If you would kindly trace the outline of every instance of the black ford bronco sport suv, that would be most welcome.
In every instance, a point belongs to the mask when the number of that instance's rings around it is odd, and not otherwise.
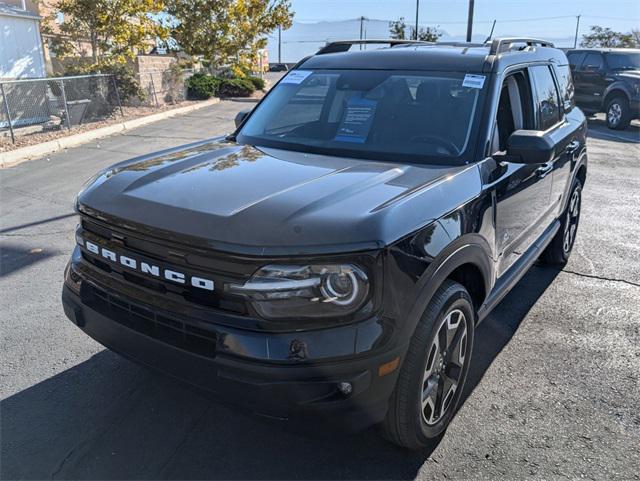
[[[292,69],[250,113],[238,115],[236,132],[224,138],[211,139],[126,161],[98,173],[80,192],[75,205],[80,216],[76,246],[66,271],[62,298],[66,315],[89,336],[124,356],[215,392],[220,398],[272,417],[335,420],[357,429],[379,423],[388,438],[407,448],[419,448],[443,432],[455,413],[472,357],[474,330],[538,258],[557,265],[567,262],[575,239],[587,166],[585,117],[576,106],[566,54],[541,40],[508,38],[485,44],[436,44],[385,40],[386,48],[349,52],[352,42],[333,42]]]
[[[628,127],[631,120],[640,118],[640,49],[620,49],[608,48],[568,50],[567,54],[575,85],[575,96],[577,105],[587,114],[593,114],[599,112],[605,112],[607,126],[612,129],[623,130]]]

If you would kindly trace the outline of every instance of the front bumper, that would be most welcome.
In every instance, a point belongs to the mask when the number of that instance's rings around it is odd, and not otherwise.
[[[633,97],[630,101],[629,106],[630,104],[631,115],[633,119],[640,119],[640,98],[637,98],[633,99]]]
[[[138,313],[149,312],[154,308],[118,296],[117,304],[107,304],[101,298],[99,303],[91,300],[94,286],[85,280],[75,284],[70,281],[68,268],[62,295],[62,302],[66,316],[88,335],[108,348],[137,362],[214,393],[219,400],[237,405],[255,413],[272,417],[291,419],[314,417],[356,430],[381,422],[386,414],[388,401],[395,385],[398,369],[380,377],[379,367],[401,356],[405,348],[397,348],[381,353],[371,354],[363,353],[337,359],[308,360],[313,357],[314,347],[344,345],[345,328],[326,329],[289,334],[301,339],[289,337],[288,360],[267,360],[261,353],[271,354],[268,346],[273,345],[275,352],[285,339],[281,336],[268,333],[235,331],[218,325],[211,338],[215,349],[207,351],[206,344],[194,352],[166,337],[156,335],[153,327],[133,328]],[[352,393],[344,394],[338,387],[339,383],[351,383]],[[299,352],[293,356],[302,347],[308,359],[301,358]],[[154,315],[166,317],[156,309]],[[110,298],[112,294],[100,290]],[[354,341],[352,350],[357,349]]]

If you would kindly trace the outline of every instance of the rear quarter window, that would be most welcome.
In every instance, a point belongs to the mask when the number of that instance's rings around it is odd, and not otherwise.
[[[561,104],[565,112],[570,111],[575,105],[574,93],[575,93],[574,85],[571,72],[569,65],[555,66],[556,75],[559,89]]]

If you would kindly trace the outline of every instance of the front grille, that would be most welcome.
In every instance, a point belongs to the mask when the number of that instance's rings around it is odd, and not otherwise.
[[[112,320],[130,329],[167,344],[193,353],[211,358],[215,357],[217,337],[215,333],[184,322],[176,318],[158,314],[142,306],[127,301],[84,282],[82,289],[82,299],[86,305]]]
[[[236,315],[247,315],[248,311],[246,304],[243,299],[224,293],[224,285],[228,283],[243,283],[257,267],[244,262],[234,262],[226,256],[206,256],[198,252],[191,251],[188,247],[165,243],[158,239],[146,239],[135,235],[123,229],[99,223],[83,216],[81,236],[106,248],[142,259],[161,266],[175,267],[179,272],[192,273],[200,277],[215,280],[216,287],[214,291],[201,290],[187,284],[179,284],[168,282],[161,278],[148,276],[104,259],[88,251],[83,246],[82,255],[84,261],[106,273],[111,277],[149,290],[178,302],[186,302],[197,306],[217,309]]]

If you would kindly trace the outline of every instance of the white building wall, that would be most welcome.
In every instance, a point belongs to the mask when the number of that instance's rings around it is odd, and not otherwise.
[[[46,73],[43,48],[39,30],[39,21],[36,19],[0,14],[0,78],[18,78],[45,77]]]

